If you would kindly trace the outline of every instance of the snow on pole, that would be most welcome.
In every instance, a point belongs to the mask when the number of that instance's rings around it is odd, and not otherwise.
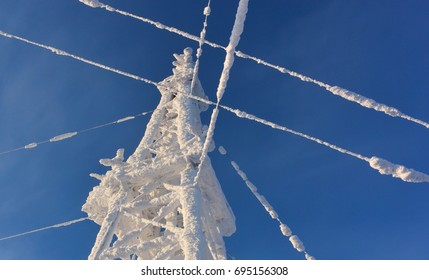
[[[60,141],[73,137],[79,133],[77,132],[68,132],[70,133],[65,133],[54,137],[49,140],[51,142],[56,142]]]
[[[0,242],[1,241],[18,237],[31,234],[42,231],[55,228],[70,226],[70,225],[84,221],[90,219],[87,217],[83,217],[85,218],[81,218],[58,224],[52,225],[53,226],[44,227],[39,229],[28,231],[23,233],[17,234],[11,236],[0,238]]]
[[[109,211],[103,221],[99,232],[97,235],[95,243],[88,258],[88,259],[92,260],[99,259],[102,253],[109,245],[113,237],[117,224],[118,224],[121,207],[124,202],[126,198],[126,192],[122,192],[116,196],[109,207]]]

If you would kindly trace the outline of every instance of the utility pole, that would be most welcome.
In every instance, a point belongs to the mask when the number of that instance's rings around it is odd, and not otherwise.
[[[147,126],[145,134],[135,152],[125,161],[123,149],[119,149],[115,158],[99,160],[101,164],[112,168],[105,175],[90,174],[101,181],[91,192],[81,210],[88,214],[89,218],[101,226],[89,259],[226,259],[226,252],[223,237],[235,233],[235,218],[227,202],[208,157],[201,167],[201,153],[208,128],[201,124],[200,113],[207,109],[207,105],[185,95],[192,95],[202,98],[206,98],[204,91],[197,77],[192,89],[194,63],[191,48],[186,48],[183,54],[175,55],[173,75],[161,82],[159,87],[162,97]],[[198,169],[202,169],[198,182],[194,183]],[[213,149],[215,145],[211,143]]]

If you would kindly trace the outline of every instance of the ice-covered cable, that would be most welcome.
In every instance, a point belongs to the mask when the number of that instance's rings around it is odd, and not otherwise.
[[[216,94],[217,100],[215,107],[213,110],[210,121],[205,141],[204,142],[203,147],[200,158],[200,162],[197,173],[194,179],[193,185],[195,186],[198,182],[199,178],[201,174],[202,167],[206,159],[207,155],[214,133],[216,123],[219,112],[219,104],[223,96],[226,89],[229,77],[230,71],[234,63],[234,53],[237,46],[240,40],[242,33],[244,29],[244,24],[246,17],[248,9],[248,4],[249,0],[240,0],[237,10],[233,27],[231,33],[224,62],[224,66],[220,77],[218,86]]]
[[[399,110],[393,107],[377,102],[372,99],[337,86],[332,86],[312,78],[280,66],[267,62],[262,59],[246,54],[236,49],[235,54],[239,57],[252,60],[262,65],[269,67],[278,71],[300,79],[301,81],[312,83],[324,88],[331,93],[349,101],[354,102],[364,107],[385,113],[386,114],[393,117],[397,117],[416,123],[429,129],[429,123],[403,113]],[[134,15],[127,12],[121,11],[104,4],[96,1],[99,5],[94,4],[94,0],[79,0],[90,6],[95,8],[97,7],[104,8],[109,11],[119,13],[123,15],[131,17],[153,25],[157,28],[165,30],[177,34],[181,36],[198,42],[200,38],[187,32],[183,31],[143,17]],[[222,45],[205,40],[204,43],[212,47],[216,48],[227,49]]]
[[[287,132],[296,135],[325,146],[342,153],[347,154],[368,163],[371,168],[378,170],[380,174],[386,175],[390,175],[393,177],[398,178],[406,182],[418,183],[429,182],[429,175],[406,167],[404,166],[395,164],[375,156],[370,158],[362,155],[337,146],[317,138],[291,129],[266,120],[236,109],[221,105],[220,107],[234,114],[238,117],[248,119],[257,122],[275,129]]]
[[[138,20],[152,25],[159,29],[168,31],[176,34],[191,40],[198,42],[200,41],[200,37],[191,34],[173,27],[168,26],[162,23],[140,16],[132,14],[128,12],[117,9],[113,7],[97,1],[98,4],[94,4],[94,2],[90,0],[78,0],[81,2],[91,7],[96,8],[102,8],[108,11],[117,13],[126,16],[133,18]],[[209,45],[215,48],[221,48],[226,49],[222,46],[205,40],[204,43]],[[210,9],[205,9],[204,12],[206,14],[210,14]]]
[[[220,105],[220,107],[233,113],[240,118],[244,118],[261,123],[265,125],[297,135],[343,153],[347,154],[370,163],[370,158],[366,157],[331,144],[311,136],[295,131],[283,126],[278,125],[242,111],[225,106]],[[19,40],[29,44],[37,46],[51,51],[56,54],[68,56],[78,60],[101,68],[110,71],[162,88],[169,89],[169,87],[142,77],[119,70],[94,62],[79,57],[65,52],[61,50],[38,43],[13,35],[4,32],[0,30],[0,35],[10,38]],[[412,181],[407,178],[418,178],[418,180],[413,179],[412,182],[429,182],[428,178],[419,174],[426,175],[420,172],[416,175],[415,170],[406,168],[411,176],[404,176],[401,168],[395,168],[395,172],[391,171],[393,163],[390,163],[389,167],[384,166],[384,167],[373,165],[371,167],[380,171],[381,174],[391,175],[394,177],[400,178],[405,181]],[[49,141],[50,140],[37,143],[31,143],[28,145],[0,153],[0,156],[4,154],[13,152],[24,149],[34,148]],[[188,97],[210,105],[216,105],[217,103],[195,96],[182,92],[180,92]],[[214,110],[213,113],[217,116],[211,116],[217,118],[218,110]],[[211,132],[209,133],[213,133],[214,127],[212,125]],[[211,137],[208,132],[207,138]],[[306,79],[303,75],[301,79]]]
[[[48,50],[57,55],[69,57],[91,65],[101,68],[108,71],[141,81],[157,86],[159,84],[155,82],[130,73],[113,68],[93,61],[89,60],[67,52],[53,47],[35,42],[15,35],[10,34],[0,30],[0,35],[6,37],[17,40]]]
[[[38,147],[43,144],[62,141],[68,139],[77,135],[108,126],[114,125],[117,124],[136,119],[138,117],[144,116],[149,114],[153,112],[153,110],[141,113],[131,116],[125,117],[115,121],[99,125],[74,132],[70,132],[59,135],[53,137],[48,140],[36,142],[33,142],[24,146],[1,152],[0,151],[0,156],[6,154],[26,149],[33,149]]]
[[[200,34],[199,42],[199,46],[196,55],[196,59],[193,71],[193,74],[191,88],[191,93],[193,92],[196,85],[199,68],[199,64],[200,58],[202,54],[202,48],[205,40],[206,32],[208,21],[208,17],[210,16],[211,10],[210,5],[212,0],[208,0],[207,6],[205,8],[203,12],[205,17],[202,30]]]
[[[3,240],[11,239],[22,236],[31,234],[42,231],[55,228],[64,227],[69,226],[76,223],[82,222],[89,219],[89,217],[85,217],[83,218],[77,219],[62,223],[53,225],[46,227],[41,228],[29,231],[23,233],[17,234],[11,236],[0,238],[0,241],[5,241]]]
[[[248,178],[246,173],[242,170],[240,168],[236,162],[231,160],[231,164],[237,173],[242,179],[246,185],[252,193],[264,208],[271,218],[278,221],[281,233],[288,238],[294,248],[299,252],[304,253],[306,260],[315,260],[312,256],[306,252],[304,245],[297,235],[294,235],[289,227],[284,223],[280,219],[278,214],[264,196],[259,193],[257,188]],[[219,150],[220,154],[225,156],[227,153],[226,149],[220,145]]]

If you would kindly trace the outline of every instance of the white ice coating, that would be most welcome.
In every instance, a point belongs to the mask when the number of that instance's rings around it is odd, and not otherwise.
[[[226,149],[222,146],[219,146],[218,150],[221,155],[226,155],[227,153]]]
[[[256,187],[249,181],[247,176],[245,172],[242,171],[236,162],[232,161],[231,160],[231,164],[236,171],[239,176],[241,177],[253,194],[258,200],[265,209],[267,213],[271,216],[271,218],[277,220],[278,216],[276,212],[272,206],[269,203],[264,196],[258,193]]]
[[[244,29],[244,23],[246,18],[246,14],[248,9],[248,0],[240,0],[231,34],[229,43],[226,49],[226,54],[224,62],[224,65],[219,82],[216,95],[217,97],[217,102],[215,107],[212,113],[207,133],[206,139],[205,139],[200,159],[200,163],[197,174],[195,177],[194,183],[193,185],[195,186],[200,177],[201,173],[201,166],[203,166],[206,160],[207,154],[210,148],[214,133],[217,119],[219,112],[218,107],[221,100],[225,91],[229,77],[229,74],[234,62],[234,51],[240,40],[240,37]]]
[[[130,117],[125,117],[120,119],[116,121],[116,123],[120,123],[125,122],[130,120],[135,119],[135,116],[128,116]]]
[[[101,4],[98,0],[78,0],[81,2],[89,6],[95,8],[100,7],[102,6],[102,2]]]
[[[149,24],[161,30],[165,30],[172,33],[179,35],[183,37],[195,41],[199,43],[200,37],[191,34],[173,27],[168,26],[160,22],[155,21],[141,16],[135,15],[125,11],[117,9],[111,6],[105,4],[101,2],[97,1],[100,5],[96,7],[102,8],[108,11],[117,13],[126,16],[130,17]],[[221,48],[225,49],[225,47],[205,40],[204,43],[209,45],[215,48]],[[204,10],[204,14],[207,18],[210,15],[211,11],[209,4]],[[95,8],[97,8],[91,5],[87,5]]]
[[[234,56],[235,50],[240,40],[242,33],[244,29],[244,24],[246,16],[248,9],[248,4],[249,0],[240,0],[235,19],[234,25],[231,34],[228,46],[226,48],[226,55],[223,70],[220,79],[216,94],[218,103],[219,103],[222,98],[226,88],[229,77],[230,71],[233,65],[234,61]]]
[[[419,183],[425,182],[429,182],[429,175],[418,171],[413,170],[401,165],[394,164],[386,160],[376,157],[372,157],[369,162],[371,167],[377,170],[384,175],[390,175],[396,178],[399,178],[406,182]]]
[[[293,235],[289,237],[289,239],[295,249],[299,252],[304,252],[305,250],[305,248],[302,242],[297,235]]]
[[[54,137],[49,140],[51,142],[55,142],[64,140],[72,137],[78,134],[78,132],[68,132],[70,133],[65,133]]]
[[[280,227],[281,231],[283,235],[288,237],[291,236],[292,232],[290,228],[286,225],[282,223],[281,222]]]
[[[193,64],[190,49],[185,49],[184,54],[176,55],[174,74],[160,83],[158,87],[162,95],[160,103],[152,115],[146,129],[145,135],[134,153],[124,162],[124,151],[119,149],[115,158],[100,160],[102,164],[113,168],[104,175],[92,174],[92,176],[100,180],[100,184],[93,189],[82,209],[91,219],[101,226],[90,258],[99,259],[128,259],[132,258],[143,259],[226,259],[226,251],[223,237],[231,235],[235,230],[235,218],[227,202],[208,158],[202,166],[199,161],[206,130],[202,126],[199,114],[206,106],[179,93],[183,92],[190,94]],[[196,188],[191,185],[197,166],[201,166],[201,177]],[[199,81],[192,94],[204,100],[205,95]],[[118,240],[112,243],[114,235]]]
[[[17,234],[11,236],[0,238],[0,242],[1,241],[18,237],[46,230],[56,228],[69,226],[73,224],[81,222],[86,220],[90,218],[87,217],[83,218],[77,219],[62,223],[53,225],[52,226],[44,227],[39,229],[28,231],[23,233]]]
[[[402,118],[429,128],[429,123],[420,120],[404,114],[397,109],[386,105],[381,103],[379,103],[374,100],[353,92],[336,86],[332,86],[327,88],[326,89],[334,94],[343,98],[349,101],[354,102],[364,107],[378,111],[386,114],[392,117],[397,117]]]
[[[56,48],[35,42],[21,37],[4,32],[0,30],[0,35],[6,37],[24,42],[28,44],[32,45],[48,50],[57,55],[69,57],[74,59],[100,68],[111,72],[131,78],[140,81],[157,86],[159,84],[155,82],[148,79],[143,78],[136,75],[107,66],[87,59],[77,56]]]
[[[133,116],[125,117],[119,120],[95,126],[81,130],[77,132],[72,132],[78,134],[98,129],[108,126],[117,124],[131,120],[135,119],[135,118],[140,116],[144,116],[154,111],[148,111]],[[57,136],[52,138],[49,140],[38,142],[34,142],[21,147],[6,151],[0,153],[0,155],[18,151],[24,149],[33,149],[38,147],[40,145],[59,141],[61,140],[58,139],[62,137]]]
[[[205,6],[204,12],[203,12],[205,16],[209,16],[211,13],[211,9],[209,5],[206,7]]]
[[[262,124],[273,128],[279,130],[283,131],[302,137],[306,139],[328,147],[339,152],[350,155],[361,160],[369,162],[369,158],[366,157],[357,153],[352,152],[348,150],[337,146],[330,143],[317,138],[291,129],[284,126],[279,125],[270,121],[257,117],[253,115],[237,109],[233,109],[229,107],[220,105],[220,107],[234,114],[238,117],[248,119]]]
[[[38,145],[38,144],[34,142],[29,144],[23,147],[26,149],[32,149],[37,147]]]
[[[414,122],[423,126],[429,129],[429,123],[402,113],[396,108],[379,103],[371,99],[337,86],[332,86],[312,78],[288,69],[284,67],[273,64],[256,57],[249,55],[237,50],[234,54],[239,57],[252,60],[260,64],[297,78],[305,82],[312,83],[324,88],[328,91],[349,101],[357,103],[364,107],[385,113],[386,114],[395,117],[399,117]],[[102,6],[96,6],[104,8],[110,11],[114,11],[124,15],[132,17],[153,25],[157,28],[165,30],[195,41],[199,41],[198,37],[176,28],[170,27],[158,22],[122,11],[113,8],[97,1]],[[212,47],[226,49],[224,46],[205,40],[205,43]],[[204,13],[206,14],[206,9]]]
[[[370,162],[370,158],[361,155],[342,148],[311,136],[290,129],[247,113],[227,106],[220,105],[221,108],[233,113],[240,118],[244,118],[261,123],[270,127],[288,132],[315,142],[322,145],[365,161]],[[0,30],[0,35],[17,40],[49,50],[56,54],[66,56],[109,71],[135,79],[165,89],[170,89],[170,86],[162,84],[116,69],[73,55],[61,50],[35,42],[4,32]],[[305,81],[313,82],[327,89],[333,87],[314,80],[281,67],[272,65],[263,61],[244,54],[240,52],[236,55],[256,60],[257,62],[275,68],[282,72],[291,74],[291,73]],[[197,96],[190,96],[194,99],[209,105],[217,105],[215,103]],[[429,126],[424,122],[410,117],[409,119],[424,126]],[[15,149],[3,152],[0,154],[4,154],[25,148],[21,148]],[[212,130],[209,135],[213,133]],[[198,41],[200,39],[196,37]],[[183,93],[187,96],[187,93]]]
[[[265,197],[258,193],[256,186],[251,182],[249,180],[245,172],[241,170],[237,163],[235,161],[231,161],[231,164],[236,171],[239,176],[240,176],[252,193],[262,205],[271,218],[278,221],[281,231],[284,236],[289,237],[289,240],[292,244],[295,249],[299,252],[304,252],[307,260],[314,259],[312,256],[308,255],[303,244],[297,235],[292,235],[291,229],[285,224],[281,221],[278,215],[274,209],[268,202]]]

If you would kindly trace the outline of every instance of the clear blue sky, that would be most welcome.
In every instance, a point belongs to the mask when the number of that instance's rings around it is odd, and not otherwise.
[[[227,148],[229,156],[238,163],[287,224],[300,236],[310,253],[319,259],[429,259],[429,202],[429,184],[410,184],[378,173],[363,162],[303,139],[242,119],[221,110],[214,140]],[[399,1],[395,0],[360,1],[354,0],[251,0],[244,33],[238,48],[245,52],[328,83],[350,89],[424,120],[429,121],[429,71],[428,0]],[[155,87],[78,62],[20,42],[0,37],[0,151],[47,139],[58,134],[82,129],[153,109],[161,97]],[[429,131],[423,127],[369,110],[329,94],[325,90],[247,60],[236,59],[223,103],[322,139],[367,156],[377,156],[429,173]],[[132,153],[143,135],[148,117],[83,134],[68,140],[0,156],[0,237],[85,216],[80,210],[90,190],[99,182],[87,175],[93,172],[102,173],[107,170],[98,163],[99,158],[112,158],[118,148],[125,148],[127,157]],[[157,81],[171,75],[173,55],[189,46],[196,49],[197,43],[126,17],[82,5],[78,0],[1,0],[0,5],[0,29],[30,39],[56,47],[86,58]],[[229,254],[238,259],[304,259],[292,247],[224,158],[214,151],[210,155],[216,172],[237,219],[237,233],[225,240]],[[99,227],[90,221],[79,224],[0,242],[0,259],[84,259],[88,256]],[[201,31],[205,1],[139,0],[105,0],[106,4],[197,34]],[[238,1],[213,0],[206,39],[227,45]],[[199,76],[207,94],[213,101],[224,58],[224,51],[205,46]],[[210,113],[206,112],[202,118],[207,124]]]

